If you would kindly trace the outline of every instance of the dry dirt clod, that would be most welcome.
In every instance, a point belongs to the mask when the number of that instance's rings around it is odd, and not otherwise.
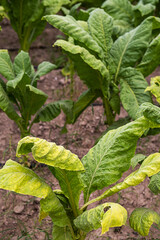
[[[16,206],[15,206],[13,211],[15,212],[13,213],[20,214],[22,213],[24,209],[24,205],[18,205]]]

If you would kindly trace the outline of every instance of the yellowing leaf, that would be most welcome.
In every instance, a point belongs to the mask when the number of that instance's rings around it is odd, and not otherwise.
[[[58,146],[54,143],[50,142],[48,142],[45,140],[33,137],[31,137],[27,136],[19,141],[17,149],[17,156],[19,156],[32,152],[34,159],[39,162],[51,166],[72,171],[80,171],[84,170],[83,164],[81,162],[77,155],[74,154],[67,150],[62,146]]]
[[[127,213],[126,209],[119,204],[115,203],[107,203],[106,202],[105,207],[109,207],[109,209],[104,215],[101,223],[102,227],[102,234],[103,234],[108,231],[110,227],[119,227],[123,225],[125,225],[127,218]]]
[[[129,220],[130,224],[131,227],[136,231],[143,236],[147,236],[150,228],[153,223],[160,224],[160,215],[154,211],[151,210],[146,208],[136,208],[132,213]]]
[[[0,171],[0,188],[7,190],[13,191],[17,193],[23,194],[30,195],[41,198],[45,198],[52,190],[48,184],[41,178],[31,170],[25,167],[24,167],[17,163],[11,160],[8,160],[5,165]]]
[[[125,224],[127,219],[127,211],[120,205],[116,203],[107,203],[97,206],[97,207],[84,212],[84,213],[77,217],[74,221],[75,226],[86,232],[88,232],[92,230],[95,230],[101,227],[102,227],[102,234],[103,234],[108,231],[110,227],[116,227],[121,226]]]

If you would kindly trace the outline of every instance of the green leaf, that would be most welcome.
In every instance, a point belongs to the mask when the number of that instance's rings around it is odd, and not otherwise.
[[[35,80],[38,76],[38,78],[50,72],[55,69],[56,69],[57,66],[56,65],[46,61],[42,62],[42,63],[38,65],[38,68],[36,74],[35,74],[34,78]]]
[[[65,227],[61,227],[54,225],[53,226],[52,234],[53,240],[73,240],[71,233],[68,227],[67,226]]]
[[[24,167],[17,163],[11,160],[8,160],[5,165],[0,171],[0,188],[7,190],[13,191],[17,193],[23,194],[30,195],[41,198],[45,198],[52,190],[49,185],[45,183],[46,182],[31,170],[25,167]]]
[[[144,77],[143,76],[140,72],[133,68],[127,68],[123,70],[120,75],[120,88],[121,86],[120,94],[120,98],[124,108],[132,119],[136,119],[137,117],[137,111],[140,105],[145,102],[152,102],[151,97],[149,93],[145,92],[146,87],[147,89],[148,84]]]
[[[146,90],[146,91],[150,91],[156,98],[157,102],[160,103],[160,76],[156,76],[158,77],[151,78],[150,84],[151,85],[147,87]]]
[[[6,113],[8,117],[16,122],[18,122],[20,120],[20,116],[17,114],[13,105],[9,99],[9,96],[8,98],[7,94],[3,88],[1,84],[0,85],[0,108]]]
[[[76,227],[81,229],[86,232],[87,232],[98,229],[98,228],[102,227],[102,234],[103,234],[108,231],[110,227],[116,227],[121,226],[125,224],[127,219],[127,211],[120,205],[116,203],[107,203],[100,205],[97,207],[84,212],[74,220],[74,223]]]
[[[147,48],[151,37],[152,29],[152,22],[150,21],[144,20],[139,26],[127,33],[117,39],[112,46],[111,50],[110,51],[110,57],[113,61],[112,71],[114,72],[115,76],[115,81],[117,81],[118,76],[122,68],[134,66],[138,60],[142,57],[144,52]]]
[[[15,57],[14,62],[14,64],[13,65],[15,74],[17,75],[21,72],[23,71],[25,73],[29,76],[31,76],[32,72],[32,66],[30,58],[28,53],[23,51],[22,51]]]
[[[146,157],[145,155],[141,154],[136,154],[131,160],[131,165],[133,169],[137,166],[138,163],[143,161]]]
[[[83,185],[80,178],[80,173],[73,171],[67,171],[62,169],[50,167],[49,168],[52,173],[56,178],[59,182],[61,189],[66,197],[68,198],[70,202],[72,207],[74,206],[75,207],[74,211],[76,212],[79,206],[79,199],[81,192],[83,189]]]
[[[100,74],[103,81],[104,86],[104,91],[107,91],[108,86],[109,82],[109,73],[107,69],[101,60],[96,59],[96,57],[88,52],[85,48],[78,46],[66,41],[62,40],[59,40],[54,44],[63,48],[68,54],[70,58],[74,61],[77,72],[80,77],[86,84],[89,88],[96,89],[100,89],[101,87]]]
[[[44,16],[43,18],[53,26],[57,28],[65,34],[80,42],[84,44],[91,50],[101,55],[103,55],[102,50],[95,40],[91,37],[91,35],[80,26],[73,17],[69,16],[65,16],[65,17],[57,15],[47,15],[49,16]]]
[[[77,101],[75,102],[73,110],[74,118],[73,124],[74,123],[81,113],[92,103],[96,100],[99,95],[99,91],[94,91],[91,89],[89,89],[87,90],[81,94]]]
[[[142,113],[145,117],[146,118],[158,124],[160,124],[160,108],[150,103],[144,103],[140,106],[139,111],[139,115],[141,114],[142,116]]]
[[[147,236],[149,233],[150,228],[153,223],[160,224],[160,215],[154,211],[147,208],[136,208],[132,213],[129,220],[130,224],[131,227],[141,235],[143,236]]]
[[[149,3],[148,4],[144,4],[141,2],[137,4],[132,6],[135,16],[136,17],[140,16],[143,17],[150,14],[153,14],[155,9],[155,6]]]
[[[69,219],[63,206],[59,200],[54,192],[52,191],[46,198],[42,199],[41,198],[40,205],[42,212],[43,210],[43,215],[45,212],[45,214],[50,216],[54,224],[60,227],[68,226],[70,223]]]
[[[24,99],[25,94],[26,90],[26,85],[31,83],[31,78],[30,80],[29,76],[22,71],[23,72],[21,72],[12,80],[8,81],[6,85],[7,87],[8,92],[12,92],[16,93],[19,96]]]
[[[40,110],[37,114],[34,120],[34,122],[38,122],[40,121],[44,122],[53,120],[55,118],[61,113],[61,108],[66,115],[68,120],[73,119],[72,112],[73,105],[73,101],[69,100],[61,100],[56,102],[50,103],[46,105],[41,109]]]
[[[7,50],[0,50],[0,73],[8,80],[14,79],[15,77],[15,76],[12,63],[9,55]]]
[[[148,186],[151,191],[155,194],[156,194],[156,195],[160,193],[160,172],[156,174],[151,177],[150,182]]]
[[[106,187],[120,179],[123,173],[128,170],[131,164],[131,160],[135,153],[136,146],[138,138],[142,136],[146,129],[150,128],[159,127],[155,124],[142,117],[133,122],[127,124],[115,130],[112,130],[102,137],[98,143],[92,148],[90,150],[82,159],[83,164],[85,169],[85,172],[81,174],[83,182],[85,187],[84,192],[84,196],[85,202],[88,201],[90,194],[94,191]]]
[[[79,199],[81,192],[83,189],[83,185],[80,177],[80,173],[73,171],[67,171],[62,169],[49,167],[50,170],[55,177],[57,179],[58,179],[60,186],[64,194],[69,200],[70,203],[73,209],[74,206],[74,211],[77,212],[77,210],[79,207]]]
[[[44,92],[30,85],[26,85],[26,93],[25,102],[25,106],[23,114],[25,117],[25,118],[30,120],[32,114],[33,116],[40,108],[45,102],[48,97]]]
[[[33,137],[28,136],[20,140],[18,144],[17,151],[17,156],[20,156],[32,152],[34,159],[39,162],[51,166],[55,167],[59,167],[59,168],[71,171],[80,171],[84,170],[83,164],[82,164],[77,155],[74,154],[67,150],[62,146],[58,146],[54,143],[50,142],[48,142],[45,140]]]
[[[126,33],[127,32],[131,31],[133,28],[129,23],[123,20],[118,20],[114,19],[113,22],[113,37],[114,35],[116,39],[120,36]]]
[[[124,181],[118,184],[117,184],[106,191],[101,195],[95,199],[94,198],[93,202],[101,200],[118,192],[131,186],[135,186],[139,184],[144,181],[147,176],[150,177],[156,174],[160,171],[160,153],[154,153],[156,154],[152,154],[145,159],[139,169],[132,173],[124,179]]]
[[[115,19],[124,20],[131,23],[132,22],[133,14],[132,6],[128,0],[108,0],[104,2],[101,7],[110,15]]]
[[[113,26],[113,21],[111,17],[101,9],[97,9],[93,11],[92,11],[88,20],[89,30],[90,33],[93,38],[103,50],[106,57],[108,57],[108,52],[111,47],[112,43],[112,38],[111,38]]]
[[[46,8],[47,15],[48,14],[56,14],[60,10],[62,5],[65,5],[70,3],[70,1],[68,0],[53,0],[55,1],[51,0],[43,0],[43,3]]]
[[[151,74],[156,68],[160,63],[160,58],[159,54],[160,50],[160,34],[155,38],[154,38],[147,49],[147,50],[144,55],[140,63],[137,67],[137,68],[145,77]]]

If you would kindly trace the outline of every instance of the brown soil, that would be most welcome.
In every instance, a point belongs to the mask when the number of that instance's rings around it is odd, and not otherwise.
[[[40,224],[38,221],[39,203],[39,199],[32,197],[19,195],[8,191],[0,190],[0,240],[16,240],[20,239],[25,240],[44,240],[51,239],[51,228],[52,224],[50,218],[46,218]],[[91,106],[82,114],[74,125],[68,125],[68,133],[62,135],[60,133],[65,121],[65,117],[63,113],[57,118],[49,123],[40,123],[35,125],[32,131],[33,135],[54,142],[59,145],[61,145],[75,153],[81,158],[83,157],[94,144],[96,139],[100,136],[106,128],[104,123],[103,108],[100,104],[93,107]],[[160,213],[159,206],[160,200],[159,196],[153,195],[147,187],[148,183],[148,179],[138,186],[130,188],[112,196],[107,201],[117,202],[126,208],[129,214],[137,207],[148,207]],[[1,167],[10,158],[15,159],[15,154],[17,143],[20,138],[20,133],[13,121],[9,120],[4,113],[0,110],[0,117],[1,121],[0,128],[0,161]],[[33,44],[30,53],[33,63],[36,67],[41,61],[48,60],[54,63],[59,54],[57,49],[53,50],[51,46],[56,41],[56,35],[60,33],[48,25],[44,32]],[[49,95],[48,102],[70,97],[70,80],[63,77],[60,70],[56,70],[41,78],[39,82],[39,88]],[[105,239],[122,240],[127,239],[160,239],[160,232],[152,226],[149,236],[146,238],[141,237],[129,227],[127,222],[127,225],[120,228],[114,228],[104,235],[100,237],[100,230],[95,231],[90,233],[87,239],[93,240],[98,239],[104,240]],[[0,48],[9,49],[10,53],[12,57],[16,56],[19,47],[17,37],[7,21],[3,21],[0,42]],[[159,145],[160,135],[146,137],[139,140],[137,152],[148,155],[159,150]],[[58,184],[47,168],[41,165],[37,165],[34,170],[41,176],[44,177],[49,184],[54,188],[58,188]],[[75,76],[74,96],[75,100],[86,87]],[[152,75],[160,75],[160,69],[157,69]],[[126,116],[126,112],[122,109],[120,117]],[[103,191],[98,191],[92,194],[93,198]],[[96,103],[102,103],[99,98]],[[125,176],[132,171],[130,169]]]

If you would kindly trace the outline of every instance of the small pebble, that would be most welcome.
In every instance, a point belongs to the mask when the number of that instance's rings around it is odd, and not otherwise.
[[[16,206],[15,206],[13,211],[15,212],[13,213],[20,214],[22,213],[24,209],[24,205],[18,205]]]

